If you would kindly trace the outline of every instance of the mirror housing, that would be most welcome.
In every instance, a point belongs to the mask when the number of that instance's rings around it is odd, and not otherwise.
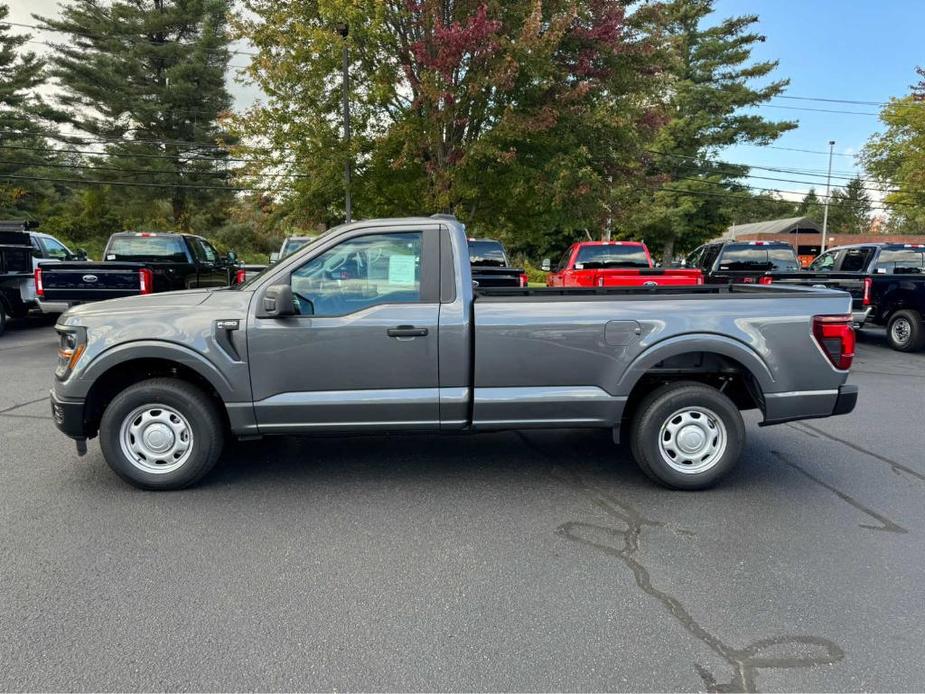
[[[549,258],[545,258],[544,260],[543,258],[541,265],[541,269],[546,272],[552,271],[551,270],[551,261]]]
[[[228,251],[226,255],[226,262],[231,265],[237,264],[238,259],[237,254],[233,251]]]
[[[286,284],[273,285],[266,289],[261,299],[261,305],[256,315],[257,318],[277,318],[294,315],[296,314],[292,291],[290,285]]]
[[[278,252],[272,252],[269,256],[269,262],[272,264],[278,262],[280,258],[280,253]]]

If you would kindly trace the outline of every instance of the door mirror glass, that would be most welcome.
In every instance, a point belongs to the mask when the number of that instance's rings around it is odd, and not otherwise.
[[[232,251],[228,251],[225,258],[227,264],[233,265],[237,263],[238,259],[236,252]]]
[[[274,318],[295,315],[296,311],[291,287],[287,284],[271,285],[263,294],[261,309],[257,314],[257,318]]]
[[[547,258],[545,258],[544,260],[543,258],[541,265],[541,269],[546,272],[552,271],[551,270],[551,259]]]

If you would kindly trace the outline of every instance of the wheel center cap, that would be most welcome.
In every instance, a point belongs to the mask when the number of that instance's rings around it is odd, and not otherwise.
[[[162,452],[167,450],[173,445],[175,438],[171,429],[162,423],[156,423],[147,427],[143,436],[145,444],[150,450],[157,452]]]
[[[703,431],[699,426],[689,425],[682,428],[677,437],[678,446],[683,452],[688,454],[695,453],[703,448],[706,442],[706,437]]]

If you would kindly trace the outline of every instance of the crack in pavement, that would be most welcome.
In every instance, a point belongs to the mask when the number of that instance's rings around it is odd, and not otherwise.
[[[0,415],[5,414],[17,409],[48,400],[48,395],[43,396],[43,397],[30,401],[14,405],[1,410],[0,411]]]
[[[878,521],[882,525],[878,526],[859,522],[859,527],[871,530],[907,534],[908,530],[881,514],[865,506],[851,496],[832,485],[822,480],[787,458],[778,451],[773,449],[769,451],[784,464],[798,472],[820,486],[830,491],[854,508]]]
[[[567,472],[555,465],[551,474],[554,479],[575,489],[622,527],[615,527],[582,521],[569,521],[558,526],[555,533],[566,539],[595,549],[622,562],[633,574],[636,584],[644,593],[657,600],[684,629],[730,665],[733,674],[728,682],[720,682],[705,666],[693,664],[709,692],[756,692],[758,670],[808,668],[834,664],[844,659],[845,652],[832,641],[820,637],[804,635],[784,635],[756,640],[742,648],[733,648],[699,623],[676,596],[653,585],[649,570],[637,557],[644,528],[666,528],[669,524],[646,517],[626,501],[605,493],[586,483],[578,474]],[[521,432],[516,432],[527,445],[546,459],[550,455]]]
[[[805,422],[801,422],[797,425],[792,423],[788,424],[789,427],[806,435],[813,436],[803,429],[805,428],[820,436],[841,444],[875,459],[888,465],[894,473],[901,475],[904,473],[916,478],[921,481],[925,482],[925,474],[924,474],[898,462],[857,445],[851,442],[826,432]]]

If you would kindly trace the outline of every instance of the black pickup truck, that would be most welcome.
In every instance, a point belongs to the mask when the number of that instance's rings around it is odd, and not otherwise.
[[[477,287],[527,287],[528,279],[523,269],[512,267],[503,244],[499,241],[491,239],[479,239],[469,238],[468,245],[471,271],[473,281]]]
[[[856,327],[868,325],[886,326],[888,344],[895,350],[906,352],[916,351],[925,347],[925,244],[881,243],[867,243],[834,248],[818,256],[806,271],[795,273],[771,272],[768,277],[773,283],[796,284],[845,290],[851,294],[853,301],[853,315]]]
[[[122,232],[110,236],[101,262],[79,262],[41,263],[35,273],[36,291],[40,308],[47,313],[61,313],[71,306],[101,300],[187,289],[230,286],[244,279],[233,252],[222,257],[206,239],[191,234],[143,232]]]
[[[30,282],[32,274],[32,249],[29,233],[15,231],[0,231],[0,335],[5,331],[7,316],[18,317],[28,312],[28,305],[23,302],[21,284]]]
[[[750,284],[761,283],[764,276],[769,272],[796,272],[800,270],[800,262],[793,247],[788,243],[777,241],[743,241],[728,240],[707,243],[693,251],[686,259],[684,266],[702,270],[705,284],[745,283]]]

